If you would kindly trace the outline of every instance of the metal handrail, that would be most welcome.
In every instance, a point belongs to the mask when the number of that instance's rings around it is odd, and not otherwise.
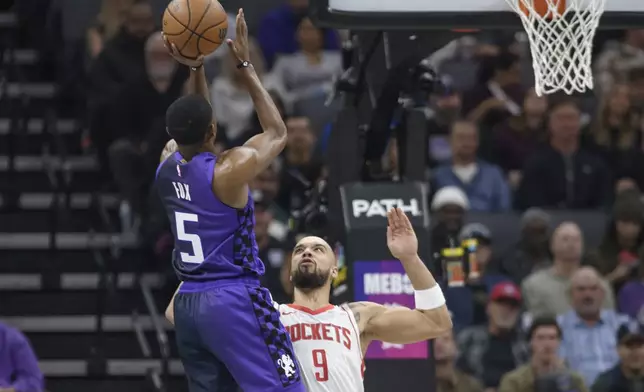
[[[151,320],[154,329],[157,342],[159,346],[160,358],[161,365],[158,373],[155,369],[151,369],[150,374],[155,385],[158,391],[166,391],[170,374],[169,366],[171,353],[169,340],[159,314],[149,283],[147,283],[140,273],[137,277],[137,283],[140,289],[146,308]],[[137,333],[137,336],[141,338],[139,343],[146,342],[141,346],[145,356],[145,345],[149,346],[144,334]],[[151,350],[147,352],[151,355]],[[136,315],[133,311],[133,317]]]

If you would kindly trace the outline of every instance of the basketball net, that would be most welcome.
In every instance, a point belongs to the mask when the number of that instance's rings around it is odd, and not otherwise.
[[[550,94],[558,91],[562,91],[569,95],[578,92],[582,93],[593,88],[592,62],[592,47],[594,35],[605,7],[606,0],[505,0],[519,16],[529,39],[535,77],[535,88],[537,95]]]

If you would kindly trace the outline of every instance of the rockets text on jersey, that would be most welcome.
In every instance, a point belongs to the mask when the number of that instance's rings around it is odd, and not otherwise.
[[[329,305],[315,311],[307,308],[295,305],[279,305],[281,322],[289,333],[302,374],[309,392],[364,392],[363,384],[364,366],[358,326],[351,311],[346,305],[338,306]]]

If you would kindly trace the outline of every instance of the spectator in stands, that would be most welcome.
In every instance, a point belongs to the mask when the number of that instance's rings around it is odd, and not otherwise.
[[[624,82],[628,82],[629,71],[636,68],[644,67],[644,29],[633,29],[626,31],[625,37],[623,43],[611,42],[607,43],[603,51],[595,58],[594,65],[594,72],[598,87],[604,92],[609,91],[617,83]]]
[[[219,134],[225,137],[230,146],[242,145],[245,140],[240,140],[243,134],[250,126],[254,110],[252,100],[245,86],[241,75],[236,67],[237,63],[234,56],[226,56],[224,60],[221,74],[214,79],[211,88],[211,100],[214,114],[217,120],[217,124],[221,127]],[[269,78],[264,78],[265,65],[258,47],[254,40],[249,40],[250,61],[267,89],[271,91],[276,88]]]
[[[27,338],[19,331],[3,323],[0,323],[0,392],[39,392],[44,391],[44,377],[38,366],[38,360]]]
[[[591,392],[632,392],[644,390],[644,328],[641,324],[633,328],[623,325],[617,330],[617,350],[619,357],[619,363],[614,367],[599,375],[592,387]]]
[[[523,102],[521,114],[510,118],[494,128],[493,142],[494,160],[504,171],[507,175],[510,186],[516,190],[522,178],[522,171],[527,157],[531,155],[541,143],[545,142],[546,138],[545,131],[545,114],[547,110],[547,98],[544,94],[541,98],[537,95],[533,87],[526,94]]]
[[[261,199],[255,199],[255,234],[260,258],[264,263],[266,271],[264,276],[262,277],[264,286],[269,289],[274,300],[278,303],[286,303],[290,301],[290,297],[282,286],[280,276],[288,251],[284,246],[283,242],[273,234],[271,232],[271,224],[273,220],[273,216],[268,204]],[[282,234],[282,240],[286,235]]]
[[[569,311],[572,305],[568,290],[570,280],[574,273],[580,269],[583,252],[583,240],[581,231],[577,224],[570,222],[564,222],[557,227],[553,233],[551,240],[551,248],[553,263],[550,268],[538,270],[526,278],[522,285],[526,308],[535,317],[546,315],[557,315]],[[614,309],[614,297],[608,283],[602,280],[603,294],[601,298],[606,308]]]
[[[500,170],[497,166],[477,158],[477,154],[479,138],[478,128],[475,123],[468,121],[457,121],[452,124],[450,135],[450,144],[452,152],[451,163],[438,166],[433,173],[434,190],[447,186],[456,186],[460,188],[467,194],[470,205],[471,211],[500,212],[507,211],[511,206],[508,186]]]
[[[437,383],[436,392],[483,392],[483,388],[481,384],[478,380],[456,368],[455,364],[458,354],[453,332],[449,332],[439,337],[434,340],[434,350],[435,370]]]
[[[644,120],[642,116],[644,113],[644,65],[641,67],[633,68],[629,73],[628,80],[628,84],[630,88],[630,94],[631,104],[634,110],[641,116],[641,120]],[[640,125],[640,129],[644,129],[644,125]]]
[[[103,0],[101,3],[101,8],[97,17],[95,24],[88,29],[86,38],[87,50],[88,56],[92,59],[96,58],[103,49],[105,43],[118,33],[122,26],[124,14],[128,9],[133,4],[135,0]]]
[[[278,55],[283,54],[291,54],[298,51],[300,47],[297,40],[297,31],[300,21],[307,16],[308,8],[308,0],[286,0],[284,4],[268,13],[261,21],[258,35],[261,48],[268,67],[271,68]],[[328,50],[337,50],[339,47],[339,39],[337,33],[332,30],[323,30],[324,43],[323,47]]]
[[[482,381],[485,388],[497,389],[503,375],[526,362],[528,358],[528,347],[518,325],[521,303],[521,293],[519,287],[509,282],[503,282],[496,285],[491,291],[487,307],[488,317],[488,325],[468,327],[458,334],[457,338],[459,350],[457,365],[460,369]]]
[[[273,216],[273,218],[283,222],[287,222],[289,218],[289,213],[281,208],[276,202],[280,191],[280,176],[277,162],[275,162],[265,170],[257,175],[250,183],[249,186],[254,199],[261,199],[267,205]]]
[[[598,208],[606,205],[612,193],[610,176],[603,162],[598,158],[580,146],[580,111],[575,101],[569,98],[553,102],[550,109],[548,123],[550,142],[548,146],[535,152],[526,162],[523,172],[523,178],[517,192],[517,206],[522,209],[533,207],[552,208],[589,209]]]
[[[639,321],[639,323],[644,324],[644,263],[641,262],[641,253],[637,277],[624,285],[618,294],[618,309],[623,313]]]
[[[321,107],[332,88],[333,78],[342,72],[342,59],[339,51],[324,51],[324,41],[323,30],[313,25],[312,21],[307,17],[301,20],[297,30],[297,40],[299,44],[299,50],[295,53],[278,56],[271,72],[272,79],[282,87],[285,94],[286,101],[290,108],[299,101],[318,98]]]
[[[617,178],[632,178],[638,183],[644,186],[644,177],[639,169],[644,163],[642,155],[642,142],[640,114],[635,111],[630,102],[630,87],[626,84],[617,84],[605,94],[598,109],[598,114],[591,129],[592,151],[602,158]]]
[[[528,334],[531,350],[531,358],[529,363],[505,375],[497,392],[566,392],[570,391],[583,392],[589,391],[581,376],[567,368],[565,363],[558,354],[562,338],[562,332],[555,318],[549,317],[542,317],[534,320],[531,325]]]
[[[382,170],[387,176],[387,178],[393,181],[400,181],[399,162],[399,155],[398,142],[396,137],[392,136],[389,140],[385,153],[382,158]]]
[[[429,148],[428,153],[428,165],[432,168],[439,164],[448,162],[452,155],[451,149],[449,143],[449,135],[452,125],[461,115],[462,97],[460,92],[455,89],[453,80],[443,76],[442,81],[444,88],[433,92],[429,95],[428,106],[426,110],[428,143]]]
[[[233,147],[245,143],[249,139],[254,136],[262,133],[262,128],[257,113],[253,110],[250,121],[248,126],[241,135],[232,141]],[[285,104],[280,94],[277,90],[273,90],[268,92],[269,93],[281,115],[282,119],[286,120],[288,116]],[[269,86],[272,82],[268,82]]]
[[[510,282],[509,278],[495,271],[490,268],[492,257],[492,234],[486,225],[478,223],[470,223],[463,227],[459,236],[460,241],[473,238],[477,240],[478,244],[475,255],[480,271],[480,278],[468,281],[466,286],[458,287],[447,287],[443,289],[449,309],[452,313],[452,319],[455,331],[471,325],[483,325],[487,323],[487,311],[488,295],[497,284],[503,282]]]
[[[511,116],[518,116],[521,112],[521,105],[524,93],[520,83],[520,61],[519,57],[507,51],[502,51],[496,56],[485,58],[481,64],[479,83],[475,88],[464,95],[463,110],[468,119],[479,124],[485,133],[495,126]]]
[[[109,146],[110,167],[115,181],[124,199],[136,214],[141,214],[144,208],[147,191],[158,163],[159,155],[169,138],[165,130],[165,113],[168,106],[182,95],[183,87],[188,77],[185,67],[178,67],[176,62],[170,55],[165,47],[161,32],[156,32],[147,39],[145,47],[145,77],[126,87],[123,96],[115,105],[113,115],[116,119],[117,127],[112,130],[113,137],[119,138]]]
[[[520,221],[520,230],[521,235],[519,240],[505,255],[500,262],[499,271],[504,274],[510,277],[516,284],[520,284],[529,275],[538,270],[549,267],[551,263],[549,248],[550,226],[551,218],[549,214],[542,210],[537,208],[531,208],[524,212]]]
[[[431,202],[432,218],[433,224],[430,231],[430,242],[432,249],[432,265],[434,266],[433,275],[440,277],[443,275],[443,263],[441,255],[441,249],[455,246],[459,241],[458,237],[464,222],[465,214],[469,209],[469,201],[466,194],[458,187],[454,186],[447,186],[440,189],[435,193]]]
[[[628,316],[622,315],[611,309],[601,309],[607,292],[606,287],[602,284],[601,277],[593,267],[582,267],[575,272],[571,278],[570,286],[571,310],[558,316],[559,324],[563,332],[563,341],[560,354],[567,362],[570,367],[582,375],[587,385],[592,385],[598,375],[616,364],[618,360],[616,349],[616,332],[621,326],[630,322]]]
[[[144,48],[147,37],[154,31],[154,22],[152,10],[149,2],[138,0],[126,11],[123,27],[112,39],[106,42],[104,48],[91,66],[89,72],[89,84],[88,101],[90,126],[90,131],[93,144],[97,151],[102,168],[107,168],[107,148],[114,139],[113,132],[119,125],[114,116],[114,105],[118,104],[125,96],[127,87],[145,78],[145,64]]]
[[[286,123],[288,132],[287,145],[283,154],[283,165],[281,174],[280,191],[278,198],[279,205],[288,212],[302,208],[307,201],[306,192],[315,185],[322,175],[323,169],[323,163],[319,157],[315,155],[315,148],[316,138],[308,118],[304,117],[289,118]]]
[[[613,286],[616,293],[628,279],[636,277],[639,258],[644,250],[644,232],[642,228],[644,221],[644,206],[637,192],[625,192],[618,196],[613,209],[613,216],[609,223],[602,241],[592,263],[597,269]]]

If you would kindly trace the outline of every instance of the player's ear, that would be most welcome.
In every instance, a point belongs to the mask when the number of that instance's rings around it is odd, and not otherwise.
[[[210,124],[209,129],[207,133],[207,139],[213,143],[214,144],[215,142],[217,131],[216,123],[214,122]]]
[[[337,266],[333,266],[331,270],[331,277],[334,281],[338,275],[338,268]]]

